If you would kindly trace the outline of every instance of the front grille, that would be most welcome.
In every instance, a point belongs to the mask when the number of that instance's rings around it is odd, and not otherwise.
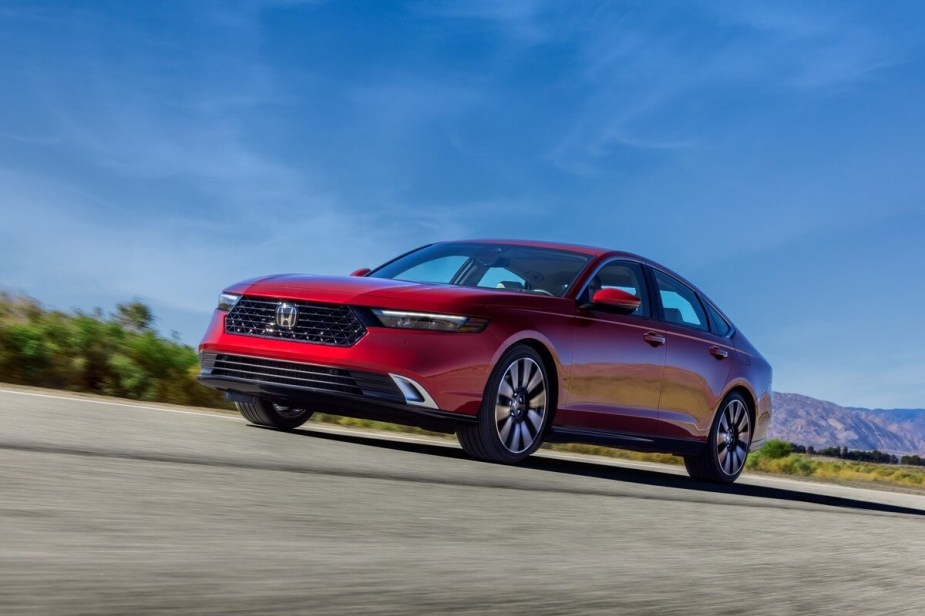
[[[404,402],[404,397],[390,376],[301,363],[225,354],[204,354],[202,358],[203,371],[213,376],[227,377],[237,380],[269,384],[334,393],[371,397],[399,402]]]
[[[225,318],[225,329],[226,333],[274,338],[344,347],[352,346],[366,333],[366,329],[349,306],[266,298],[242,297]],[[277,324],[277,308],[285,302],[298,308],[298,315],[295,325],[290,328],[282,327]]]

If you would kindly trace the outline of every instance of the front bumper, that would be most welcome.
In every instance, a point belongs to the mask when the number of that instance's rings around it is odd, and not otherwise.
[[[373,327],[354,345],[345,347],[230,333],[225,331],[225,312],[216,311],[199,348],[202,370],[198,377],[200,383],[220,390],[301,402],[308,408],[340,414],[343,407],[359,406],[384,412],[370,418],[392,421],[393,411],[456,421],[471,421],[477,415],[498,342],[488,333],[475,334],[401,330]]]
[[[229,400],[244,401],[251,397],[265,397],[288,406],[304,407],[316,411],[418,426],[436,431],[452,432],[460,422],[473,421],[472,417],[439,410],[428,394],[417,383],[399,376],[349,371],[336,368],[228,354],[202,353],[200,358],[202,369],[197,378],[202,384],[225,392]]]

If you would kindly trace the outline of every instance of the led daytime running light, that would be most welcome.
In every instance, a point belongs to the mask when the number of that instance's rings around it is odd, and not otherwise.
[[[372,309],[373,313],[384,327],[403,329],[410,329],[434,331],[472,333],[482,331],[488,323],[487,319],[474,318],[466,316],[384,309]]]

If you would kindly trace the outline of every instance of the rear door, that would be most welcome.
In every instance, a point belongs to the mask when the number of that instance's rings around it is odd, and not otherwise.
[[[603,265],[590,279],[587,286],[578,297],[578,307],[573,321],[574,345],[566,398],[560,406],[557,423],[563,423],[572,428],[653,436],[658,428],[658,406],[665,355],[665,332],[662,324],[653,318],[652,303],[642,266],[634,261],[616,260]],[[639,308],[632,314],[621,314],[590,305],[590,299],[596,289],[609,287],[621,289],[639,297],[642,301]]]
[[[735,351],[729,340],[710,331],[710,320],[705,306],[696,292],[687,285],[667,273],[653,268],[652,271],[667,337],[667,352],[659,406],[662,437],[706,439],[729,376]]]

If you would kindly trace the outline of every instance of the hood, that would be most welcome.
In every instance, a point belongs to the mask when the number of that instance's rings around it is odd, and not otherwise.
[[[370,277],[325,276],[288,274],[247,281],[229,288],[228,292],[241,293],[246,295],[371,307],[455,312],[487,305],[535,305],[562,299],[501,290],[419,283]]]

